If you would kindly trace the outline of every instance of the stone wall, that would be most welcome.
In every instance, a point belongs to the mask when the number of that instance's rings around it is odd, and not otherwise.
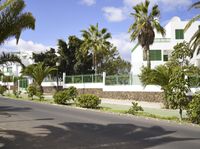
[[[104,91],[101,89],[78,89],[79,94],[93,94],[99,96],[101,98],[118,99],[127,99],[139,101],[157,102],[163,102],[163,93],[161,92],[119,92],[121,91],[116,92],[108,91]]]
[[[57,86],[54,86],[50,87],[43,87],[44,93],[48,93],[53,94],[56,92],[57,88]],[[61,86],[59,86],[59,90],[60,90],[64,87]]]

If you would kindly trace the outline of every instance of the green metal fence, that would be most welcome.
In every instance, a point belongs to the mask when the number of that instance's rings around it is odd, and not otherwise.
[[[0,79],[0,81],[5,82],[13,82],[14,80],[13,81],[13,76],[1,76]]]
[[[115,75],[111,76],[106,76],[105,81],[105,85],[130,85],[131,83],[131,79],[130,75]]]
[[[86,83],[102,83],[103,81],[103,75],[99,74],[100,75],[82,75],[68,76],[65,77],[65,83],[67,84]]]

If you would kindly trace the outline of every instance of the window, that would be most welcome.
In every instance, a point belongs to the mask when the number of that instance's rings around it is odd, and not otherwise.
[[[12,73],[12,67],[7,67],[7,71],[8,73]]]
[[[161,50],[150,50],[150,60],[153,61],[161,61],[162,59],[161,54]]]
[[[163,61],[168,61],[168,55],[163,55]]]
[[[176,38],[177,39],[184,39],[184,30],[182,29],[177,29],[175,30]]]

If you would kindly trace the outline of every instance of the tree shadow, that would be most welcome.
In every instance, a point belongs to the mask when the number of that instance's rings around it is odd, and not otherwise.
[[[174,137],[173,135],[176,131],[167,131],[161,127],[157,126],[149,127],[143,127],[131,124],[112,124],[104,125],[89,123],[63,123],[58,126],[48,125],[41,125],[32,129],[40,129],[42,132],[36,135],[30,134],[26,132],[13,130],[0,130],[0,147],[7,149],[45,149],[102,149],[129,149],[133,148],[142,149],[152,147],[169,143],[182,141],[193,140],[199,140],[200,138],[194,138]]]
[[[28,107],[20,107],[6,106],[0,106],[0,116],[3,115],[1,116],[11,117],[13,115],[17,115],[12,113],[10,112],[24,112],[29,111],[32,109]]]

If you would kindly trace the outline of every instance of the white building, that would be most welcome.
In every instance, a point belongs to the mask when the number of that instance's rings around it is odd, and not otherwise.
[[[169,58],[174,46],[178,43],[185,41],[189,42],[193,34],[198,30],[200,23],[200,21],[198,21],[194,22],[190,28],[184,33],[184,29],[186,25],[189,22],[185,21],[180,21],[182,20],[178,17],[173,17],[165,27],[166,32],[166,36],[164,37],[161,36],[163,35],[156,33],[155,34],[155,39],[154,44],[150,46],[150,51],[151,67],[154,68],[159,65],[162,64],[164,64]],[[131,71],[133,75],[137,75],[140,74],[142,65],[143,66],[146,66],[148,62],[144,61],[143,60],[143,51],[142,47],[138,44],[133,48],[132,52],[131,59],[132,68]],[[195,57],[191,60],[194,64],[195,62],[196,57]]]
[[[9,64],[5,64],[0,66],[0,70],[5,74],[3,75],[10,76],[20,76],[20,74],[22,67],[19,63],[7,63]],[[32,55],[32,52],[25,52],[20,51],[18,52],[10,52],[10,53],[18,56],[21,60],[24,65],[27,66],[31,64],[33,64],[33,60],[31,59]]]

